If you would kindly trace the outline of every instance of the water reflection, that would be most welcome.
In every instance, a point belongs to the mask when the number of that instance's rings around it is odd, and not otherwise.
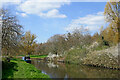
[[[38,60],[34,60],[33,62],[32,60],[32,64],[33,64],[39,69],[43,72],[42,73],[48,74],[51,78],[118,78],[119,72],[118,70],[106,69],[102,68],[98,68],[86,66],[80,65],[67,64],[61,63],[56,63],[50,62],[48,63],[41,60],[42,61]]]

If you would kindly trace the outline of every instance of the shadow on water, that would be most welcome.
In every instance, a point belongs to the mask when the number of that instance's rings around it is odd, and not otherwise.
[[[2,61],[2,79],[3,79],[11,77],[11,79],[14,75],[13,76],[14,71],[17,71],[16,67],[17,68],[18,67],[16,63],[12,62],[6,62]]]
[[[39,69],[43,71],[42,72],[48,75],[52,78],[120,78],[118,77],[119,75],[119,70],[115,70],[102,68],[94,67],[79,65],[70,64],[58,63],[54,64],[56,63],[50,62],[48,63],[41,60],[33,60],[32,63],[33,64]]]

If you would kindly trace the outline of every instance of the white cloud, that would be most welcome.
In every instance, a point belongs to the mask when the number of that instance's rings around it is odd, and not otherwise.
[[[51,1],[53,0],[46,0],[45,1],[41,0],[26,0],[26,1],[20,4],[18,8],[18,10],[20,10],[25,13],[30,14],[34,14],[38,15],[42,17],[57,18],[66,18],[66,15],[64,14],[60,14],[58,10],[56,10],[62,6],[62,5],[69,4],[69,2],[66,2],[69,0],[62,0],[60,3],[60,0],[54,0],[52,1],[56,1],[54,2],[48,2]]]
[[[20,13],[16,12],[16,15],[19,15],[23,17],[26,17],[28,15],[25,13]]]
[[[41,13],[40,16],[42,17],[55,18],[66,18],[67,16],[63,14],[60,14],[58,10],[57,9],[53,9],[51,10],[46,13]]]
[[[21,13],[21,17],[22,16],[24,17],[28,15],[24,13]]]
[[[72,22],[66,27],[65,28],[66,31],[71,31],[75,29],[76,28],[80,28],[82,24],[83,27],[84,25],[84,28],[88,29],[92,32],[93,31],[99,31],[100,28],[103,24],[104,26],[105,21],[104,20],[103,12],[98,12],[97,14],[87,15],[84,17],[80,17],[77,19],[72,20]]]

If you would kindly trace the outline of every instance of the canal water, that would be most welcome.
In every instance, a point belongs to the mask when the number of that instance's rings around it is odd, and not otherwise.
[[[94,67],[79,65],[67,64],[63,63],[59,63],[47,62],[40,60],[33,60],[32,63],[36,68],[42,71],[42,73],[49,75],[51,78],[119,78],[119,73],[120,71],[118,70],[106,69],[104,68]]]

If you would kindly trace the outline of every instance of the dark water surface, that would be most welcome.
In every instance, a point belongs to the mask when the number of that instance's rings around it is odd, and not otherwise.
[[[52,78],[119,78],[119,72],[120,72],[119,70],[115,70],[102,68],[94,67],[79,65],[70,64],[58,63],[48,62],[50,63],[40,60],[33,60],[32,63],[36,68],[42,71],[42,73],[44,73],[48,75]]]

